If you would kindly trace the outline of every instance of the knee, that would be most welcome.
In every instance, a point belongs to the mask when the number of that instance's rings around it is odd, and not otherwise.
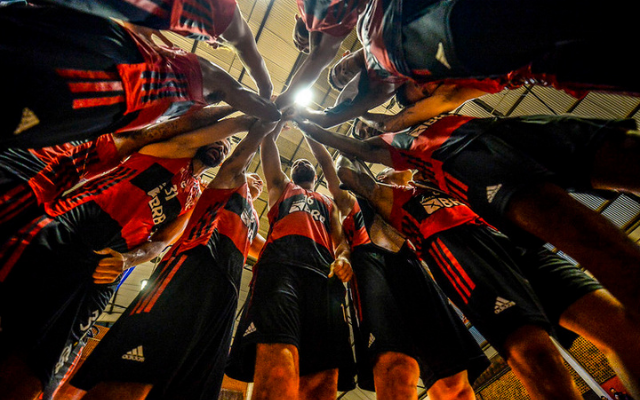
[[[467,372],[466,370],[451,376],[443,378],[437,381],[429,388],[427,393],[429,398],[436,400],[440,399],[461,400],[474,399],[475,397],[474,391],[468,380]]]
[[[533,326],[526,326],[519,329],[510,336],[505,344],[507,355],[507,362],[512,368],[526,374],[536,374],[536,371],[552,371],[558,364],[562,365],[562,357],[547,332],[541,328]]]
[[[387,352],[381,354],[376,361],[374,369],[374,374],[382,379],[386,381],[393,382],[397,385],[416,387],[420,374],[419,367],[415,359],[402,353]]]

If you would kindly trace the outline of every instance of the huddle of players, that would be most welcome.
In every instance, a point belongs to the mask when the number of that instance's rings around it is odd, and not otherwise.
[[[433,398],[475,398],[471,385],[489,362],[448,303],[449,298],[501,354],[534,398],[581,398],[551,338],[566,336],[565,329],[588,339],[603,350],[631,393],[638,391],[637,288],[640,251],[620,231],[579,207],[563,190],[598,188],[636,190],[634,121],[588,121],[571,118],[478,119],[454,115],[434,116],[418,106],[435,100],[445,87],[486,89],[488,80],[499,88],[516,85],[516,78],[546,79],[557,87],[635,91],[634,81],[612,82],[604,70],[565,79],[565,64],[551,66],[512,51],[508,55],[528,68],[476,63],[486,80],[465,78],[466,51],[447,47],[428,65],[418,65],[416,43],[396,43],[398,31],[420,32],[425,43],[438,35],[422,26],[430,17],[464,31],[464,15],[480,7],[465,1],[443,2],[427,12],[419,4],[389,10],[403,2],[356,1],[320,5],[301,1],[293,38],[298,49],[311,53],[286,90],[272,104],[269,75],[253,46],[244,47],[245,25],[234,1],[211,1],[217,20],[201,30],[188,19],[138,19],[129,1],[105,1],[89,11],[86,2],[74,1],[75,11],[48,4],[6,8],[0,16],[16,34],[16,49],[33,36],[34,47],[50,33],[61,33],[50,41],[80,54],[82,69],[56,65],[43,76],[70,88],[69,103],[59,98],[62,114],[24,96],[28,108],[18,102],[19,122],[3,139],[1,224],[8,227],[1,252],[3,384],[7,398],[29,398],[55,390],[90,329],[115,290],[122,272],[171,248],[153,274],[149,288],[140,293],[70,382],[87,393],[84,398],[208,398],[218,396],[224,372],[237,379],[254,382],[253,398],[334,398],[338,389],[349,390],[357,368],[359,385],[384,398],[414,398],[419,377]],[[259,87],[259,95],[243,88],[214,65],[176,51],[169,56],[147,39],[145,29],[104,20],[116,10],[132,22],[211,40],[220,38],[235,46]],[[317,112],[291,107],[293,88],[315,82],[357,20],[364,61],[345,81],[358,90],[338,108]],[[425,86],[423,70],[433,71],[429,80],[450,79],[408,106],[416,119],[407,127],[362,140],[341,136],[322,128],[360,115],[415,82]],[[332,199],[314,191],[317,175],[310,161],[296,160],[290,178],[284,174],[275,140],[288,119],[304,132],[327,181]],[[94,35],[100,55],[117,51],[119,78],[143,92],[123,103],[113,71],[98,72],[108,61],[88,59],[81,49],[61,41],[78,26]],[[262,179],[246,170],[259,146],[269,201],[269,234],[260,238],[253,202],[262,190]],[[231,345],[242,268],[249,253],[257,257],[249,300]],[[28,84],[18,92],[40,91],[39,70],[20,57],[9,61],[9,71]],[[212,182],[202,191],[197,180],[204,170],[218,165],[231,149],[227,137],[245,130],[247,135],[224,161]],[[578,259],[601,283],[539,245],[547,240]],[[357,361],[355,368],[345,313],[345,285],[349,281]],[[351,158],[393,166],[376,182]],[[575,55],[594,38],[563,28],[580,40],[558,50],[560,56]],[[204,105],[216,96],[232,106],[209,106],[184,114],[194,104]],[[321,142],[348,155],[335,164]],[[490,18],[512,17],[522,2]],[[114,49],[100,39],[112,34],[122,44]],[[166,59],[173,60],[166,74],[153,75]],[[58,27],[41,24],[55,15]],[[38,116],[36,122],[24,116],[26,109]],[[406,51],[391,54],[393,42]],[[333,82],[340,76],[336,65],[331,73]],[[246,115],[225,118],[237,110]],[[410,179],[407,169],[421,173]]]

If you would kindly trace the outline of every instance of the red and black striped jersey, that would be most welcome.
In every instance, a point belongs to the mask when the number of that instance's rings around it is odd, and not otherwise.
[[[477,118],[459,115],[452,115],[444,114],[399,133],[386,133],[379,136],[386,144],[392,158],[393,166],[396,170],[417,169],[442,190],[447,192],[451,190],[460,194],[462,198],[466,198],[466,186],[461,183],[449,174],[443,171],[441,158],[433,156],[435,152],[445,152],[449,147],[455,151],[458,138],[468,144],[470,135],[479,135],[479,130],[472,130],[468,132],[461,128],[471,121],[480,121]],[[481,119],[489,123],[492,119]],[[463,190],[459,190],[460,185],[464,186]]]
[[[126,242],[129,249],[149,239],[150,235],[156,230],[185,212],[195,205],[200,193],[199,181],[194,177],[190,158],[168,159],[155,157],[135,152],[131,157],[107,174],[89,181],[80,187],[51,204],[44,204],[47,214],[54,217],[62,216],[78,207],[91,202],[95,204],[120,225],[120,235]]]
[[[481,218],[465,204],[455,199],[426,182],[422,182],[415,186],[397,186],[393,188],[393,205],[391,214],[388,222],[407,237],[415,247],[416,254],[420,255],[423,250],[423,244],[427,238],[438,233],[466,223],[473,222],[481,223]]]
[[[192,108],[200,108],[208,105],[204,99],[202,73],[197,56],[178,48],[163,48],[172,55],[161,54],[136,34],[130,31],[130,35],[134,40],[145,62],[134,64],[118,64],[116,78],[121,82],[127,109],[126,113],[138,113],[135,119],[115,132],[119,132],[142,128],[151,123],[159,122],[183,114]],[[64,71],[58,70],[58,73],[74,74],[87,73],[83,71]],[[105,97],[104,101],[111,101]],[[87,106],[95,106],[94,103]],[[82,107],[83,103],[77,106]]]
[[[371,243],[371,242],[365,223],[364,216],[358,201],[355,201],[354,205],[349,213],[342,222],[345,236],[349,243],[352,250],[356,247],[360,245]]]
[[[332,36],[341,37],[348,35],[356,25],[360,14],[363,11],[367,1],[363,0],[297,0],[298,11],[308,30],[310,31],[317,31],[328,34]]]
[[[329,272],[329,266],[334,260],[334,248],[331,236],[331,217],[332,211],[335,206],[330,198],[320,193],[304,189],[290,181],[278,201],[271,207],[268,213],[270,227],[265,244],[258,259],[258,263],[277,263],[303,267],[318,271],[325,275]]]
[[[60,195],[67,190],[72,188],[76,185],[105,173],[119,165],[121,160],[111,134],[107,134],[99,137],[95,140],[83,143],[69,148],[65,152],[52,157],[46,166],[36,175],[29,180],[29,184],[40,204],[51,203]]]
[[[207,188],[203,191],[194,210],[187,227],[179,240],[174,246],[172,252],[176,254],[186,251],[200,245],[205,245],[211,241],[215,249],[215,238],[218,234],[228,237],[234,244],[237,250],[246,262],[250,246],[258,231],[258,215],[254,208],[248,186],[246,183],[236,188],[228,189]]]

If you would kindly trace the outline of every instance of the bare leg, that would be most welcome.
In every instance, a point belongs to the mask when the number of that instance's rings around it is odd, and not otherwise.
[[[578,334],[591,342],[606,355],[615,371],[631,395],[636,398],[640,398],[640,339],[640,322],[637,317],[627,312],[622,304],[607,291],[602,289],[584,296],[569,307],[560,317],[560,325]]]
[[[507,362],[514,373],[525,387],[532,399],[548,400],[559,399],[566,400],[570,399],[577,400],[583,399],[568,370],[565,366],[561,355],[546,331],[536,326],[525,326],[512,333],[505,344],[505,348],[507,352]]]
[[[278,399],[283,398],[297,400],[300,381],[299,379],[298,348],[292,345],[282,344],[257,344],[256,365],[254,377],[253,400],[271,399]]]
[[[144,383],[126,382],[101,382],[83,396],[81,400],[110,400],[114,399],[131,400],[143,400],[152,389],[153,385]]]
[[[42,384],[39,379],[33,373],[24,360],[24,358],[17,355],[11,355],[0,362],[0,400],[13,400],[17,399],[24,400],[34,400],[38,398],[42,392]]]
[[[468,380],[468,375],[466,370],[453,375],[436,381],[427,392],[429,400],[475,400],[476,398],[475,393]]]
[[[301,400],[332,400],[336,399],[337,395],[338,373],[338,369],[333,369],[311,374],[300,377],[299,398]]]
[[[603,216],[581,204],[570,196],[561,187],[548,183],[544,183],[519,192],[509,203],[506,216],[521,228],[544,240],[549,242],[578,261],[582,266],[593,274],[598,280],[632,312],[640,311],[640,248],[626,235]]]
[[[386,352],[379,355],[375,363],[373,371],[377,399],[382,400],[398,399],[417,400],[417,386],[420,375],[419,367],[417,361],[413,358],[401,353],[393,352]]]

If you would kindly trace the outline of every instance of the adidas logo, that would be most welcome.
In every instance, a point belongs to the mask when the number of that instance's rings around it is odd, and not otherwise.
[[[500,184],[496,185],[489,186],[486,188],[487,194],[487,199],[490,204],[493,200],[498,191],[501,189],[502,185],[503,184]]]
[[[33,127],[39,124],[40,122],[38,118],[33,111],[28,108],[24,108],[22,112],[22,117],[20,122],[18,126],[13,133],[17,135],[23,132],[28,129]]]
[[[438,45],[438,49],[435,58],[447,68],[451,70],[451,66],[450,66],[446,57],[443,45],[441,41]]]
[[[253,322],[251,322],[251,323],[245,332],[244,331],[243,337],[248,335],[256,331],[257,330]]]
[[[373,334],[371,332],[370,335],[368,345],[369,349],[371,347],[375,340],[375,338]]]
[[[516,305],[516,303],[512,301],[499,297],[497,297],[496,302],[494,308],[494,314],[498,314],[511,307]]]
[[[139,362],[144,362],[145,360],[143,353],[143,349],[142,345],[139,346],[129,351],[122,356],[122,359],[134,361]]]

